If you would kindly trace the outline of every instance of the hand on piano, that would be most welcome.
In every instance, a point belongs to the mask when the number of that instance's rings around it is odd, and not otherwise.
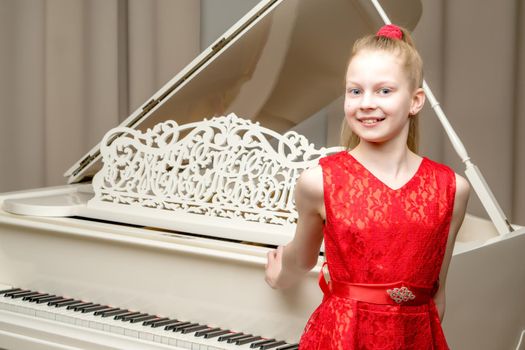
[[[267,261],[265,273],[265,280],[272,288],[276,289],[280,287],[277,283],[280,274],[282,270],[282,259],[284,248],[283,246],[280,246],[276,249],[272,250],[267,253]]]

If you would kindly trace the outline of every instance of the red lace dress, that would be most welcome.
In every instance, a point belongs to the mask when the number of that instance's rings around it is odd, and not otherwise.
[[[435,290],[445,252],[455,193],[455,173],[448,167],[424,158],[414,176],[402,187],[394,190],[384,184],[347,152],[343,151],[320,160],[323,172],[326,221],[324,228],[325,254],[331,280],[351,284],[382,284],[402,281],[408,285],[421,286]],[[300,341],[300,350],[327,349],[407,350],[448,349],[433,299],[418,305],[373,303],[326,293],[322,303],[310,317]]]

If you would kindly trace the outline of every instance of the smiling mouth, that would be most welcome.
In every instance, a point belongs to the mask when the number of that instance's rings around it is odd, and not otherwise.
[[[368,118],[364,119],[358,119],[360,123],[367,125],[373,125],[378,123],[384,120],[386,118]]]

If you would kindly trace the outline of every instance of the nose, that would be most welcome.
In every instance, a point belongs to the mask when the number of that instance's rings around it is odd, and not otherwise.
[[[364,92],[362,95],[362,97],[360,103],[360,108],[365,110],[374,109],[377,107],[375,99],[372,93],[368,92]]]

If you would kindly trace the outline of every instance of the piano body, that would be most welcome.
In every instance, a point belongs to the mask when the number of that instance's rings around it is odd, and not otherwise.
[[[316,282],[321,262],[300,285],[285,291],[274,291],[263,282],[267,250],[278,244],[285,244],[293,235],[294,211],[290,207],[293,180],[304,167],[314,165],[319,157],[337,149],[313,149],[303,137],[287,131],[324,108],[341,95],[343,71],[354,39],[379,27],[382,23],[372,0],[263,0],[222,36],[83,157],[66,174],[69,184],[64,186],[0,194],[0,290],[20,288],[11,292],[13,298],[0,295],[0,349],[294,349],[306,320],[322,298]],[[447,310],[444,327],[452,349],[513,349],[525,327],[525,264],[520,263],[520,253],[525,247],[525,229],[499,236],[490,221],[468,216],[460,233],[449,272]],[[176,162],[176,169],[188,169],[191,179],[182,177],[180,184],[156,181],[163,194],[177,186],[179,193],[197,193],[204,207],[212,202],[205,188],[183,187],[202,174],[197,182],[226,187],[222,195],[228,210],[208,208],[205,215],[193,202],[158,202],[150,187],[154,164],[160,164],[168,174]],[[268,165],[265,171],[286,180],[260,190],[267,204],[250,202],[252,211],[240,208],[249,195],[237,184],[246,180],[246,173],[235,181],[230,177],[254,158],[263,165],[273,156],[286,171],[278,172]],[[113,190],[132,186],[135,193],[146,194],[139,206],[135,198],[101,192],[108,184],[108,178],[121,179],[114,172],[122,165],[114,158],[113,168],[101,159],[112,152],[132,161],[140,154],[136,164],[150,163],[149,171],[135,167],[147,180],[128,173],[128,183],[112,182]],[[381,4],[395,22],[414,29],[422,11],[419,0],[382,0]],[[184,156],[170,151],[171,163],[153,163],[159,152],[179,140],[191,140]],[[187,161],[191,157],[208,170],[219,167],[223,176],[206,182],[202,169]],[[216,154],[211,144],[229,146],[210,167],[208,154]],[[235,160],[235,147],[244,142],[246,158]],[[127,323],[108,316],[126,311]],[[56,305],[69,303],[78,310]],[[233,159],[232,168],[221,166]],[[231,343],[221,337],[233,335]],[[253,177],[264,183],[258,172]],[[266,206],[276,209],[269,214]]]

